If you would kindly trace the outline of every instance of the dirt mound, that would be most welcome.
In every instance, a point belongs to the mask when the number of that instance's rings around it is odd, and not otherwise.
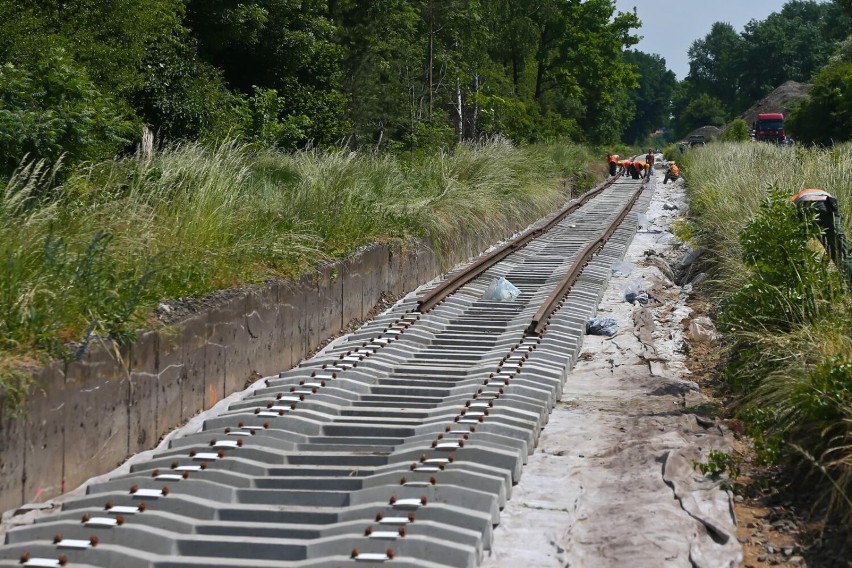
[[[721,129],[717,127],[708,125],[697,129],[689,133],[686,137],[687,140],[691,136],[704,136],[706,140],[718,137],[721,132]]]
[[[761,113],[783,113],[786,117],[792,108],[793,103],[808,96],[812,85],[804,83],[800,83],[790,80],[781,85],[739,116],[738,118],[743,118],[749,125],[753,124]]]

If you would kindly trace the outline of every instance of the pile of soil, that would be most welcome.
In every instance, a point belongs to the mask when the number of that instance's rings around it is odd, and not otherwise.
[[[783,113],[786,117],[791,110],[794,103],[804,98],[807,98],[813,85],[790,80],[784,83],[743,113],[738,117],[743,119],[750,125],[757,121],[758,115],[762,113]]]

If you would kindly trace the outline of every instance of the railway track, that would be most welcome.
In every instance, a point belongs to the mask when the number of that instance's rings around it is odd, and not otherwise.
[[[86,496],[65,503],[61,511],[9,532],[0,552],[0,567],[39,566],[157,568],[387,565],[397,567],[476,566],[491,543],[492,529],[561,391],[561,387],[580,350],[586,320],[594,313],[613,261],[622,256],[636,229],[630,208],[651,198],[642,182],[617,178],[567,207],[548,224],[532,230],[450,276],[419,298],[412,296],[293,370],[280,373],[220,414],[205,421],[203,431],[174,439],[170,448],[131,468],[131,473],[90,485]],[[488,283],[503,275],[522,291],[513,302],[482,301]]]

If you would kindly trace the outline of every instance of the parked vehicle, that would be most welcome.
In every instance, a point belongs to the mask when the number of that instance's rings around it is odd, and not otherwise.
[[[706,137],[702,135],[692,135],[688,137],[687,142],[691,148],[692,147],[698,145],[704,145],[706,142]]]
[[[756,141],[764,141],[779,144],[787,144],[787,136],[784,127],[784,115],[781,113],[763,113],[758,115],[758,119],[754,126],[755,135],[754,137]]]

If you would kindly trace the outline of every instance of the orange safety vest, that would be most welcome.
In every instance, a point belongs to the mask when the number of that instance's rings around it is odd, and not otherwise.
[[[832,197],[828,192],[820,189],[809,188],[801,191],[792,197],[791,200],[794,204],[800,201],[825,201],[827,198]]]
[[[608,159],[608,163],[618,163],[619,159],[619,155],[615,154],[611,154]]]
[[[677,165],[673,164],[672,164],[669,169],[670,173],[674,176],[679,176],[679,169]]]
[[[636,168],[638,168],[645,169],[647,165],[645,162],[639,161],[634,161],[633,163]]]
[[[629,160],[624,160],[619,162],[619,165],[625,168],[629,166],[632,162]]]

